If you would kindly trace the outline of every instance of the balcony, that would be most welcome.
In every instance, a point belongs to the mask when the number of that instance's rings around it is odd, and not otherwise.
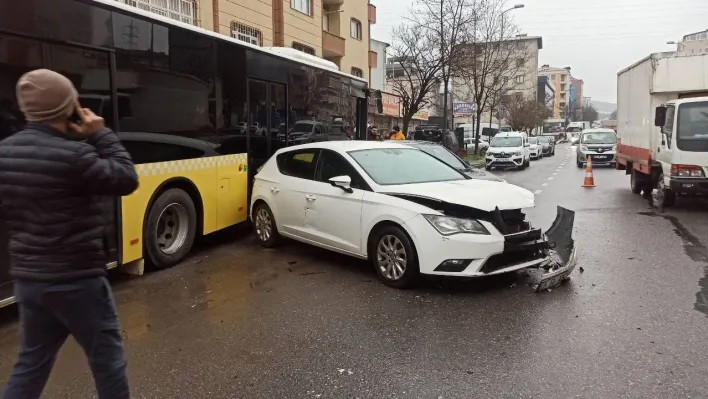
[[[375,24],[376,22],[377,13],[376,12],[376,6],[372,4],[368,4],[368,20],[370,24]]]
[[[368,66],[371,68],[377,68],[378,55],[377,53],[373,51],[369,51],[368,54]]]
[[[323,0],[322,3],[323,6],[338,6],[343,4],[344,2],[344,0]]]
[[[345,39],[329,32],[323,30],[322,43],[323,54],[323,58],[341,57],[345,55]]]

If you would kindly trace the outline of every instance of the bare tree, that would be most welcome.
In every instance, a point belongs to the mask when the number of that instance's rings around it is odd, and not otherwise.
[[[476,132],[480,131],[482,115],[488,110],[492,110],[504,95],[517,84],[515,71],[522,67],[525,62],[525,48],[523,43],[515,39],[517,28],[507,19],[504,0],[480,0],[475,3],[475,17],[461,45],[455,67],[462,91],[467,91],[466,96],[474,102],[476,107]],[[476,134],[475,147],[475,154],[479,148],[479,134]],[[519,57],[524,58],[519,62]]]
[[[582,107],[582,111],[583,121],[587,121],[591,124],[597,120],[598,120],[598,112],[594,106],[590,103],[586,104]]]
[[[441,61],[429,32],[421,32],[415,23],[407,23],[393,31],[393,44],[390,51],[392,55],[390,69],[388,73],[387,84],[390,91],[399,96],[401,102],[403,125],[403,131],[406,132],[413,115],[420,111],[431,102],[431,93],[437,93],[439,85],[438,75],[441,67]]]
[[[535,128],[541,125],[543,121],[553,114],[546,105],[534,99],[526,98],[522,96],[512,95],[505,97],[503,102],[504,108],[504,117],[513,130],[530,132]]]
[[[412,9],[410,22],[417,27],[417,32],[426,32],[437,53],[440,63],[439,78],[443,85],[443,102],[442,107],[443,129],[448,128],[448,114],[450,107],[448,103],[450,84],[456,74],[456,60],[462,50],[461,45],[465,40],[469,29],[473,26],[476,16],[475,0],[417,0]]]

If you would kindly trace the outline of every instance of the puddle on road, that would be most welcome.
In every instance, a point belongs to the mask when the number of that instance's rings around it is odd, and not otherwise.
[[[683,242],[683,248],[686,255],[694,261],[704,264],[704,275],[699,281],[699,290],[696,294],[696,301],[694,305],[694,309],[708,316],[708,248],[694,235],[674,216],[662,214],[658,214],[650,211],[651,212],[638,212],[640,215],[652,217],[660,217],[666,219],[673,225],[675,234],[681,238]]]

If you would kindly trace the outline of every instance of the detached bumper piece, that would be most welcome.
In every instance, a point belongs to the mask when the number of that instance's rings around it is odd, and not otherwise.
[[[558,206],[556,219],[544,235],[541,229],[531,228],[528,223],[518,218],[514,219],[498,210],[494,211],[494,224],[504,235],[505,239],[504,252],[490,257],[479,271],[485,274],[493,274],[506,269],[510,270],[517,269],[521,266],[530,267],[542,267],[549,271],[541,277],[536,290],[546,289],[564,282],[576,266],[576,252],[572,233],[574,222],[574,212]],[[528,228],[523,231],[517,231],[524,228]]]

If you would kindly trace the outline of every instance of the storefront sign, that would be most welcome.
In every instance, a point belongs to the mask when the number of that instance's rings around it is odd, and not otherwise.
[[[471,103],[463,102],[457,102],[453,104],[453,113],[455,117],[460,117],[471,116],[475,114],[475,104]]]
[[[424,111],[419,111],[412,116],[412,119],[417,120],[421,120],[426,121],[428,120],[430,115],[428,112]]]
[[[400,115],[400,101],[399,97],[388,93],[382,92],[381,100],[383,105],[383,114],[389,116],[398,118]]]

